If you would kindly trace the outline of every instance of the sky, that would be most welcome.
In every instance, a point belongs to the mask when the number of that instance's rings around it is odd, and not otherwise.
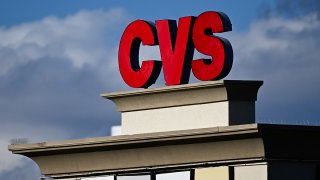
[[[11,142],[35,142],[103,136],[110,136],[110,126],[120,124],[120,116],[113,103],[100,97],[100,93],[133,90],[122,81],[118,70],[117,57],[118,45],[123,31],[130,22],[137,19],[152,21],[163,19],[177,19],[184,16],[196,16],[206,11],[220,11],[228,15],[233,25],[233,31],[220,34],[231,42],[234,52],[234,65],[226,79],[241,80],[263,80],[264,84],[258,93],[256,120],[261,123],[301,124],[306,125],[319,125],[320,115],[320,79],[320,53],[319,49],[320,43],[320,0],[244,0],[238,1],[170,0],[155,1],[105,0],[30,0],[26,1],[12,0],[1,0],[0,5],[0,172],[0,179],[12,180],[17,179],[33,180],[39,178],[40,172],[36,164],[29,159],[18,155],[13,155],[6,149]],[[159,49],[142,47],[140,59],[159,58]],[[154,88],[165,86],[161,74]],[[191,83],[198,81],[191,77]]]

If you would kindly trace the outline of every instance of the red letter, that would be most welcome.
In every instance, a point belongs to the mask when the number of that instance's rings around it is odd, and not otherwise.
[[[195,48],[201,53],[211,56],[213,60],[209,59],[200,59],[192,61],[192,69],[193,73],[197,79],[205,81],[212,80],[216,80],[224,78],[230,71],[232,66],[233,60],[233,52],[232,47],[228,40],[212,35],[212,33],[231,31],[231,24],[229,18],[225,14],[216,12],[208,11],[210,12],[205,12],[198,16],[196,20],[194,25],[192,37]]]
[[[162,20],[156,21],[156,24],[159,41],[160,51],[163,65],[164,77],[167,85],[176,85],[181,84],[188,83],[190,74],[191,67],[191,63],[193,56],[194,48],[191,39],[191,32],[194,20],[194,17],[184,17],[179,19],[178,31],[176,21],[172,20]]]
[[[157,61],[153,60],[143,61],[141,68],[140,69],[139,62],[139,50],[141,41],[143,45],[158,45],[157,39],[155,25],[145,21],[140,20],[136,20],[128,25],[123,34],[120,43],[119,47],[118,60],[120,72],[123,79],[128,85],[134,88],[146,88],[153,84],[156,80],[161,70],[161,61]]]

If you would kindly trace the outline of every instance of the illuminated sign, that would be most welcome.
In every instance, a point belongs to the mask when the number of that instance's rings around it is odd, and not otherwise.
[[[162,66],[166,85],[176,85],[188,83],[191,69],[196,78],[203,81],[216,80],[224,78],[231,70],[233,59],[233,52],[232,47],[228,40],[214,35],[212,33],[219,33],[233,30],[228,16],[220,12],[209,11],[201,14],[197,17],[190,16],[179,18],[178,27],[175,20],[158,20],[154,23],[142,20],[138,20],[134,21],[127,26],[122,36],[119,47],[118,62],[121,75],[124,81],[130,86],[134,88],[146,88],[155,83],[160,73]],[[162,61],[150,60],[144,60],[140,68],[139,63],[139,49],[141,43],[146,46],[150,46],[159,45],[160,52]],[[199,59],[193,60],[194,49],[203,54],[211,57],[211,59]]]

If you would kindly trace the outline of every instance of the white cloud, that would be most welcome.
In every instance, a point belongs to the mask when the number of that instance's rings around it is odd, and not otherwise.
[[[71,61],[74,67],[80,68],[87,64],[94,65],[107,58],[111,53],[107,51],[113,50],[108,47],[109,43],[115,39],[111,36],[121,23],[128,21],[128,16],[120,9],[113,9],[109,11],[95,10],[97,11],[81,11],[75,14],[62,19],[52,16],[47,17],[39,21],[27,23],[9,28],[4,27],[0,28],[0,55],[1,59],[0,63],[0,75],[3,75],[16,66],[43,58],[64,58]]]
[[[289,52],[290,48],[297,48],[302,45],[306,44],[314,48],[314,43],[317,43],[317,37],[313,40],[307,33],[318,32],[320,25],[317,14],[311,14],[302,18],[292,19],[286,19],[279,17],[274,17],[267,19],[263,19],[256,22],[251,25],[249,32],[235,33],[230,37],[236,53],[235,56],[236,64],[239,60],[240,64],[244,61],[254,61],[259,62],[259,60],[254,58],[261,56],[260,55],[265,52],[275,52],[271,54],[278,55],[283,55],[290,56],[293,52]],[[304,52],[302,53],[308,53],[302,46],[302,50],[296,53]],[[297,42],[298,39],[303,42]]]

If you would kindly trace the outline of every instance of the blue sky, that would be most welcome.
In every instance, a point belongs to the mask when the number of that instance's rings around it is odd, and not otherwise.
[[[28,180],[36,179],[40,173],[38,168],[32,161],[7,151],[7,146],[12,139],[28,138],[29,142],[90,137],[110,135],[110,125],[120,124],[120,116],[112,103],[101,98],[99,93],[127,90],[131,90],[121,79],[117,65],[117,48],[122,33],[127,24],[136,19],[142,19],[152,21],[160,19],[178,19],[179,17],[192,15],[196,16],[205,11],[221,11],[229,16],[233,25],[233,32],[219,34],[231,41],[234,51],[234,65],[226,79],[263,80],[264,84],[259,92],[256,115],[259,122],[297,124],[310,124],[319,125],[320,113],[319,103],[320,81],[320,50],[320,21],[319,17],[320,5],[319,0],[285,0],[269,1],[265,0],[219,1],[180,0],[176,1],[89,0],[31,0],[27,1],[5,0],[0,2],[0,166],[0,179],[12,180],[22,178]],[[157,48],[150,49],[141,47],[141,59],[160,57]],[[156,86],[164,86],[163,77],[159,76]],[[197,81],[191,76],[192,82]]]
[[[264,0],[260,0],[252,1],[248,0],[238,1],[185,1],[181,0],[171,1],[167,0],[161,1],[151,1],[143,0],[136,2],[125,0],[120,1],[112,0],[104,1],[106,0],[74,0],[62,1],[48,0],[44,1],[34,0],[25,1],[15,0],[1,2],[0,13],[0,24],[6,26],[10,26],[41,19],[49,15],[53,15],[61,18],[77,12],[84,9],[89,10],[95,10],[99,9],[106,10],[117,7],[126,9],[134,18],[141,19],[155,20],[158,19],[176,19],[183,16],[193,15],[197,15],[205,11],[213,9],[216,11],[221,11],[227,13],[232,20],[235,28],[240,29],[247,28],[254,18],[255,19],[265,4],[272,4],[272,2]]]

